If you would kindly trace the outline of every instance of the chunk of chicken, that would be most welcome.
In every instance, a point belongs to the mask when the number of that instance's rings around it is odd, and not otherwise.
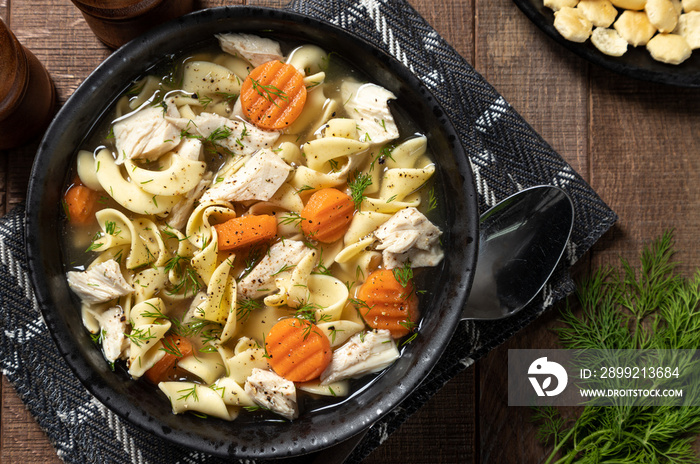
[[[261,130],[251,123],[247,123],[241,120],[233,120],[216,114],[204,112],[192,119],[179,118],[168,118],[169,122],[191,134],[207,138],[237,154],[247,155],[252,154],[261,149],[272,147],[280,136],[280,132]]]
[[[374,232],[374,236],[382,242],[376,248],[382,251],[384,267],[389,269],[401,267],[408,259],[413,267],[429,267],[437,265],[442,259],[444,255],[439,243],[439,238],[442,232],[415,208],[409,207],[397,212],[385,223]]]
[[[116,306],[109,309],[96,318],[100,324],[102,347],[105,358],[110,362],[114,362],[124,356],[126,351],[129,346],[129,340],[126,336],[127,322],[124,311],[120,306]]]
[[[232,55],[242,57],[256,67],[269,61],[276,60],[284,61],[279,43],[270,39],[250,34],[239,33],[237,34],[230,33],[228,34],[220,34],[216,36],[223,51]]]
[[[257,298],[271,294],[277,289],[275,283],[275,274],[278,274],[281,270],[293,268],[309,253],[313,253],[313,250],[307,247],[303,242],[295,240],[285,240],[272,245],[263,259],[253,268],[249,274],[239,281],[237,287],[238,295],[247,298]]]
[[[122,274],[119,264],[113,258],[94,266],[85,271],[70,271],[66,274],[69,286],[80,298],[85,303],[93,304],[106,302],[116,298],[130,294],[135,290],[127,283]]]
[[[267,201],[274,195],[282,184],[286,181],[291,169],[282,159],[270,150],[264,149],[259,151],[252,157],[237,171],[216,184],[202,195],[202,201],[217,200],[237,201],[256,200]]]
[[[173,207],[166,221],[169,226],[175,229],[182,231],[186,224],[194,208],[194,203],[200,199],[206,189],[210,186],[212,179],[211,175],[207,174],[204,178],[200,180],[196,187],[189,191],[182,200]]]
[[[271,371],[255,368],[247,379],[244,386],[245,393],[249,395],[256,404],[290,420],[298,417],[298,408],[296,398],[296,389],[294,383],[282,377]]]
[[[200,139],[193,138],[184,138],[179,145],[175,150],[175,153],[185,159],[195,161],[199,161],[202,153],[203,145]]]
[[[393,93],[375,84],[362,84],[354,82],[344,82],[341,87],[341,92],[344,103],[344,107],[350,117],[356,121],[360,140],[375,145],[381,145],[399,137],[399,132],[388,104],[388,100],[397,98]]]
[[[359,377],[366,374],[380,371],[392,364],[399,356],[399,351],[388,330],[383,329],[360,333],[353,336],[343,345],[333,352],[331,363],[320,376],[321,384],[326,385],[345,379]]]
[[[179,117],[179,113],[175,104],[165,102],[165,112],[163,107],[148,106],[143,108],[114,124],[113,129],[116,147],[118,153],[116,163],[121,164],[127,159],[148,159],[153,160],[177,147],[180,143],[180,130],[165,118],[167,117]]]

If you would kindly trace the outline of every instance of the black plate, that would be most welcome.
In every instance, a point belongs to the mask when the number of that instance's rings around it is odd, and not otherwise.
[[[636,79],[684,87],[700,87],[700,49],[694,50],[690,58],[679,65],[671,65],[654,60],[644,46],[636,47],[629,47],[627,52],[621,57],[614,57],[603,54],[588,40],[583,43],[578,43],[567,40],[553,27],[554,15],[552,10],[544,6],[542,0],[513,0],[516,5],[542,30],[554,40],[583,58],[608,70]]]
[[[114,53],[89,76],[60,110],[41,143],[33,167],[27,199],[27,249],[32,280],[44,319],[61,353],[81,381],[92,394],[122,418],[149,432],[183,446],[219,455],[243,458],[270,458],[305,454],[330,446],[358,433],[394,408],[418,386],[439,359],[457,326],[472,281],[478,243],[478,220],[477,197],[469,162],[455,130],[432,95],[413,74],[397,61],[372,45],[330,24],[285,10],[245,7],[227,7],[200,11],[181,18],[134,40]],[[57,224],[62,220],[60,203],[71,161],[98,119],[131,82],[168,55],[205,43],[213,43],[213,34],[230,31],[249,32],[285,40],[317,44],[329,51],[338,52],[371,80],[395,92],[398,108],[412,119],[427,137],[436,162],[436,185],[441,204],[445,259],[439,268],[424,273],[418,287],[428,289],[422,299],[423,317],[420,324],[421,335],[406,347],[400,359],[367,387],[336,407],[305,414],[293,422],[203,419],[187,414],[173,416],[167,397],[143,381],[131,381],[123,370],[112,371],[82,325],[78,301],[67,287]]]

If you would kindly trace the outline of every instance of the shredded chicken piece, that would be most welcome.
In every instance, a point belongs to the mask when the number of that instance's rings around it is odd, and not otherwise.
[[[165,118],[179,129],[211,141],[226,148],[236,154],[248,155],[265,148],[271,148],[280,136],[280,132],[263,130],[258,128],[248,121],[230,119],[216,114],[204,112],[192,119],[180,118]]]
[[[281,377],[274,372],[257,368],[254,368],[251,375],[247,379],[244,386],[244,390],[252,399],[258,405],[291,420],[298,417],[298,408],[296,398],[296,389],[294,383]]]
[[[185,159],[195,161],[199,161],[202,153],[203,143],[198,139],[188,138],[184,138],[176,149],[175,153]]]
[[[353,336],[343,345],[334,351],[331,362],[320,376],[321,384],[326,385],[342,380],[380,371],[392,364],[399,356],[399,352],[388,330],[383,329],[360,333]]]
[[[165,108],[149,106],[145,107],[114,124],[113,129],[117,152],[116,164],[121,164],[127,159],[148,159],[153,160],[177,147],[180,143],[180,130],[168,121],[166,117],[179,117],[179,113],[175,104],[165,102]]]
[[[119,264],[113,258],[94,266],[85,271],[69,271],[67,275],[69,287],[80,297],[81,301],[91,304],[102,303],[132,293],[134,290],[126,281],[123,276]]]
[[[252,157],[237,171],[212,187],[203,194],[202,201],[217,200],[239,201],[254,200],[268,201],[274,195],[282,184],[286,181],[291,169],[282,159],[270,150],[265,149],[259,151]]]
[[[408,259],[413,267],[428,267],[437,265],[445,255],[439,244],[439,238],[442,232],[415,208],[409,207],[397,212],[385,223],[374,232],[374,236],[382,242],[376,248],[383,251],[383,266],[389,269],[401,267]]]
[[[166,220],[166,223],[173,228],[182,231],[186,224],[194,208],[194,203],[200,199],[206,189],[210,186],[212,179],[211,175],[207,174],[192,190],[190,190],[182,200],[173,207],[170,214]]]
[[[279,43],[270,39],[260,37],[255,35],[241,33],[235,34],[231,33],[229,34],[220,34],[216,36],[223,51],[235,56],[240,56],[256,67],[269,61],[276,60],[283,61],[283,58]]]
[[[277,289],[275,282],[275,275],[284,269],[288,269],[294,267],[309,253],[313,253],[313,250],[307,247],[303,242],[295,240],[285,240],[272,245],[263,259],[252,269],[250,273],[238,282],[237,290],[239,295],[246,298],[257,298],[271,294]]]
[[[388,105],[388,100],[397,98],[393,93],[375,84],[362,84],[354,82],[344,82],[341,87],[345,110],[357,123],[360,140],[375,145],[382,145],[399,137],[399,132]]]
[[[101,333],[102,347],[105,357],[109,362],[113,362],[125,356],[125,352],[129,346],[129,340],[125,335],[127,327],[127,321],[123,308],[116,306],[109,309],[96,318],[100,325]]]

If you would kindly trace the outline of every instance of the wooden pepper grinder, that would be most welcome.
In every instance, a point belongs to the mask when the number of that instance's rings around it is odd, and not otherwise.
[[[0,18],[0,151],[20,146],[47,126],[51,119],[53,113],[55,98],[55,89],[47,71],[39,61],[28,49],[24,48],[4,22]]]
[[[155,26],[192,11],[194,0],[71,0],[79,8],[92,31],[108,47],[115,49]]]

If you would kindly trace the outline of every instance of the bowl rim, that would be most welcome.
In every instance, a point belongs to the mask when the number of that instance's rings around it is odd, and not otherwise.
[[[58,112],[48,129],[39,147],[31,173],[27,198],[25,235],[30,276],[41,312],[60,353],[83,385],[103,404],[120,417],[141,429],[173,443],[216,455],[230,457],[275,458],[293,455],[301,455],[327,448],[352,436],[379,420],[400,404],[428,375],[446,348],[460,320],[461,308],[466,300],[472,282],[478,247],[478,212],[476,188],[465,149],[461,144],[459,135],[439,103],[426,86],[399,61],[373,44],[329,22],[307,15],[285,9],[243,6],[236,5],[199,10],[158,27],[125,45],[104,60],[81,84]],[[64,174],[51,171],[42,161],[51,155],[53,143],[67,127],[69,116],[78,109],[82,100],[91,96],[104,84],[114,66],[126,66],[136,56],[143,53],[145,44],[162,42],[180,28],[193,27],[201,21],[229,22],[228,30],[236,30],[236,22],[243,17],[264,17],[280,21],[289,20],[299,22],[305,26],[327,31],[332,30],[334,34],[376,54],[390,63],[393,72],[428,99],[436,114],[440,113],[440,129],[451,141],[454,156],[464,182],[462,187],[471,217],[464,229],[471,241],[467,243],[464,262],[455,264],[464,273],[459,277],[453,304],[460,310],[453,310],[444,321],[445,328],[436,338],[434,345],[423,353],[423,357],[415,362],[419,368],[406,372],[396,390],[382,393],[384,407],[374,409],[359,417],[344,417],[339,431],[327,437],[295,440],[284,449],[267,448],[243,450],[220,443],[194,441],[191,435],[172,430],[165,433],[161,425],[151,417],[129,413],[129,401],[106,386],[95,376],[89,363],[80,353],[79,342],[70,336],[67,323],[51,308],[54,304],[47,283],[50,278],[46,273],[40,237],[35,231],[44,225],[45,218],[40,215],[41,201],[45,192],[45,183],[50,176]],[[141,68],[133,77],[141,76],[148,68]],[[113,103],[111,99],[103,106],[103,110]],[[60,213],[53,211],[57,218]],[[79,148],[74,146],[73,153]]]

